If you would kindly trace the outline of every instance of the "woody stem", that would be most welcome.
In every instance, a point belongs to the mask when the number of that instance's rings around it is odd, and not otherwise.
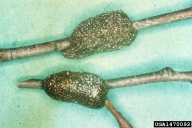
[[[125,119],[119,111],[115,108],[111,102],[107,99],[105,102],[105,106],[112,114],[116,119],[120,127],[121,128],[132,128],[131,124],[129,124],[129,122],[125,120]]]
[[[192,17],[192,8],[187,8],[189,9],[186,9],[178,11],[165,14],[161,15],[148,18],[137,21],[133,23],[133,26],[138,30],[147,28],[163,24],[177,21],[187,19]]]
[[[127,77],[122,78],[114,79],[107,80],[109,88],[127,87],[128,86],[138,85],[151,83],[160,82],[177,81],[179,81],[192,82],[192,71],[188,72],[177,72],[170,68],[171,67],[167,67],[159,71],[148,73],[140,75],[133,76]]]
[[[4,49],[0,49],[0,61],[5,61],[17,59],[25,58],[27,57],[39,55],[48,53],[60,50],[63,50],[69,47],[70,46],[70,42],[67,41],[67,39],[61,39],[63,40],[58,40],[50,42],[40,44],[29,46],[14,48]]]

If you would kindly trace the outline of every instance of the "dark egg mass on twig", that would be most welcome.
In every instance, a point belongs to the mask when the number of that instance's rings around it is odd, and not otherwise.
[[[27,57],[39,55],[62,50],[63,55],[68,58],[77,59],[89,56],[94,54],[120,49],[123,47],[121,46],[129,45],[133,42],[137,35],[138,30],[162,24],[173,22],[175,21],[187,19],[192,17],[192,8],[182,10],[178,11],[161,15],[148,18],[133,22],[133,23],[129,20],[128,16],[122,11],[110,11],[88,19],[79,24],[77,28],[76,28],[71,36],[64,39],[49,42],[30,46],[20,47],[16,48],[0,49],[0,61],[5,61],[24,58]]]
[[[125,125],[127,128],[131,128],[131,126],[126,119],[125,120],[119,111],[114,107],[107,97],[107,93],[109,89],[136,85],[160,82],[179,81],[192,82],[192,72],[177,72],[168,67],[165,68],[159,71],[143,74],[135,76],[131,76],[122,78],[118,78],[109,80],[104,80],[98,76],[94,74],[85,72],[75,72],[65,71],[50,75],[46,79],[42,80],[38,80],[32,79],[18,83],[18,87],[23,88],[42,88],[47,94],[47,95],[56,100],[61,101],[77,103],[90,108],[97,109],[101,108],[105,106],[113,115],[117,120],[118,121],[121,128]]]

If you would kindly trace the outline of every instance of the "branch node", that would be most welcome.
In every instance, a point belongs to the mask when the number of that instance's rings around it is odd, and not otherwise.
[[[163,69],[163,73],[168,75],[169,76],[175,74],[175,72],[172,68],[168,67],[166,67]]]

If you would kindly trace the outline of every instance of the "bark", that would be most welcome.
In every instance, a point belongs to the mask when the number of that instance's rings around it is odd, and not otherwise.
[[[127,121],[125,119],[119,111],[115,108],[111,102],[107,99],[105,102],[105,106],[112,114],[116,119],[120,127],[121,128],[132,128],[131,124]]]
[[[186,9],[174,12],[161,15],[148,18],[137,21],[133,23],[133,26],[138,30],[147,28],[163,24],[177,21],[187,19],[192,17],[192,8],[187,8],[189,9]]]
[[[121,78],[115,79],[107,80],[109,88],[113,88],[124,87],[138,85],[151,83],[160,82],[177,81],[179,81],[192,82],[192,71],[186,72],[177,72],[170,68],[171,67],[167,67],[159,71],[148,73],[140,75],[133,76]]]
[[[45,43],[29,46],[15,48],[5,49],[0,49],[0,61],[6,61],[11,60],[24,58],[26,57],[35,56],[48,53],[60,50],[63,50],[69,47],[70,46],[70,42],[69,42],[65,39],[61,39],[63,40],[59,40]]]

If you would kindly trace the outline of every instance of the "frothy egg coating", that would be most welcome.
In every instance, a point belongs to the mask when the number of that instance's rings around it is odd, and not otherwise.
[[[99,77],[97,75],[83,72],[84,73],[65,71],[58,73],[48,76],[43,82],[42,86],[46,93],[52,98],[56,100],[62,101],[71,102],[77,103],[91,108],[100,108],[104,106],[104,103],[106,99],[106,95],[108,91],[108,87],[106,82]]]
[[[137,30],[134,28],[127,15],[122,11],[110,11],[112,12],[107,12],[94,17],[88,19],[79,24],[77,28],[74,31],[72,35],[69,39],[69,42],[71,42],[71,47],[67,49],[62,52],[65,57],[75,59],[83,58],[84,57],[98,53],[103,52],[120,49],[122,46],[131,44],[135,38],[137,34]]]

